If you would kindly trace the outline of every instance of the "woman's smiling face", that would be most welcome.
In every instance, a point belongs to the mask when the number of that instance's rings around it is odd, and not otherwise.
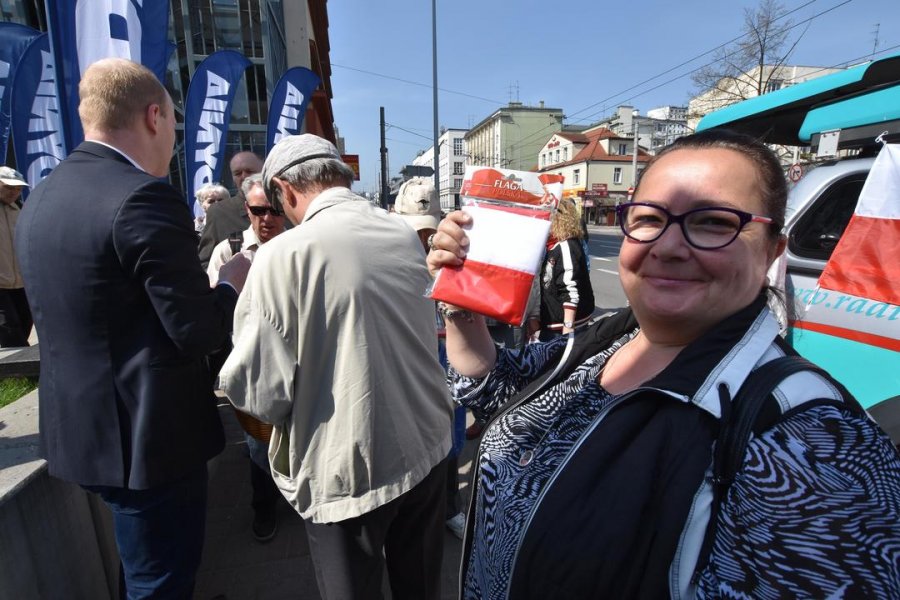
[[[716,323],[750,304],[758,295],[765,284],[767,268],[783,248],[783,241],[772,238],[765,223],[750,222],[730,245],[714,250],[697,249],[688,244],[680,227],[673,223],[655,242],[643,243],[624,238],[619,258],[619,270],[624,290],[636,317],[648,334],[675,341],[690,342]],[[680,149],[660,157],[644,174],[634,198],[634,202],[651,202],[677,215],[696,208],[715,206],[731,208],[766,217],[760,187],[760,179],[753,162],[736,151],[722,148]]]

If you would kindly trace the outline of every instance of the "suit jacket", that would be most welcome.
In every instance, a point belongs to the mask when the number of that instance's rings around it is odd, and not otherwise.
[[[237,294],[227,285],[212,290],[198,260],[192,218],[180,193],[167,183],[140,170],[115,150],[94,142],[84,142],[29,195],[16,230],[16,247],[40,342],[40,447],[52,475],[81,484],[147,489],[174,480],[198,468],[223,449],[224,437],[205,356],[228,341]]]
[[[201,234],[199,244],[199,253],[201,264],[205,270],[208,266],[213,250],[217,244],[226,239],[231,233],[244,231],[251,225],[244,206],[245,200],[243,193],[239,190],[235,195],[228,199],[215,203],[209,207],[204,228]]]

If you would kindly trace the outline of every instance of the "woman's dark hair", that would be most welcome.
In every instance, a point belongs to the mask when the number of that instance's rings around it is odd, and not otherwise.
[[[782,165],[773,152],[759,140],[748,135],[724,129],[713,129],[679,138],[651,158],[641,175],[645,175],[661,157],[678,150],[728,149],[736,152],[747,158],[755,167],[759,177],[761,196],[765,210],[764,215],[774,219],[769,229],[771,237],[778,238],[784,225],[788,191]]]

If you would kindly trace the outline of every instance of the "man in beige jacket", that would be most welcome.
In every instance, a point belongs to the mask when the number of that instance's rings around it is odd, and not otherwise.
[[[306,529],[322,598],[348,599],[380,597],[382,572],[387,568],[394,599],[439,599],[443,528],[445,461],[451,442],[451,402],[438,359],[433,303],[422,295],[430,280],[416,234],[399,218],[375,207],[349,190],[353,175],[331,143],[312,134],[285,137],[270,152],[261,175],[272,206],[280,206],[295,227],[260,247],[235,313],[234,350],[220,372],[220,386],[237,408],[276,425],[268,453],[273,476],[282,493],[306,521]]]

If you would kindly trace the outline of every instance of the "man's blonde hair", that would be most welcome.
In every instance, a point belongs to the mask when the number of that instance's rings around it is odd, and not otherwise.
[[[79,85],[80,102],[79,107],[79,114],[84,130],[112,131],[128,129],[150,104],[156,104],[160,106],[161,115],[165,116],[168,109],[166,91],[152,72],[144,66],[125,59],[115,58],[106,58],[92,64],[83,75]]]

